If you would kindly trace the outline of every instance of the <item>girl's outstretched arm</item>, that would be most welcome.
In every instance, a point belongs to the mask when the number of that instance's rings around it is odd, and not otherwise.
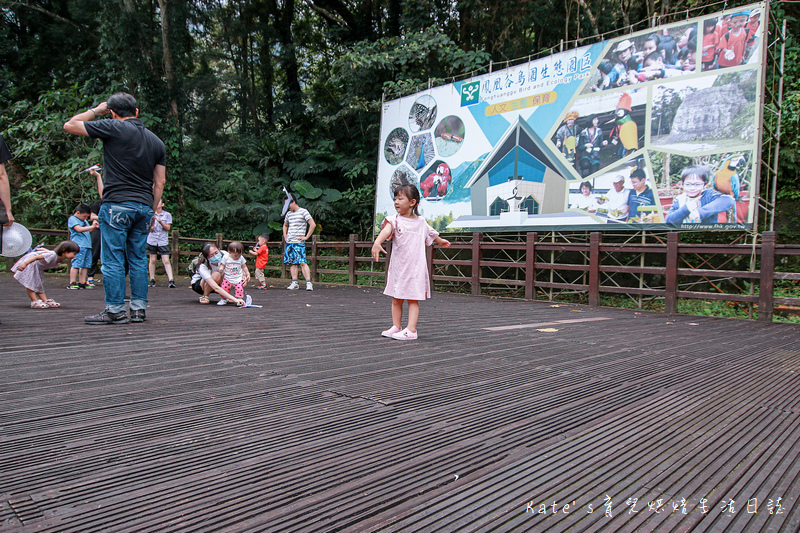
[[[44,259],[44,255],[38,254],[33,256],[32,256],[20,263],[17,267],[18,271],[23,271],[29,264],[35,261]]]
[[[433,242],[438,245],[445,248],[450,246],[451,245],[450,241],[447,240],[437,236],[434,240]]]
[[[391,235],[393,230],[391,223],[387,222],[386,224],[379,234],[374,243],[372,249],[372,256],[375,261],[379,260],[380,251],[386,254],[386,250],[382,247],[382,243],[386,241]]]

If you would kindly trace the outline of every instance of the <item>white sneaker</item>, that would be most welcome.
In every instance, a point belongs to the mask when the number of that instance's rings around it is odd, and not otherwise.
[[[415,340],[419,337],[416,332],[411,332],[406,328],[401,331],[392,335],[392,338],[396,340]]]
[[[218,307],[219,306],[227,305],[227,300],[223,299],[217,302]]]
[[[292,281],[290,285],[286,288],[289,290],[295,290],[299,289],[299,285],[297,281]]]
[[[306,282],[306,291],[313,291],[313,286],[311,282]]]
[[[393,325],[391,328],[382,332],[381,335],[385,337],[392,338],[395,333],[398,333],[402,330],[396,326]]]

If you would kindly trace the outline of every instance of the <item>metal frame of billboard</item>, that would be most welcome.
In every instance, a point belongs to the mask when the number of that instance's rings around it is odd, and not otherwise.
[[[773,22],[772,15],[769,10],[769,1],[758,4],[753,4],[744,7],[761,9],[764,16],[758,29],[759,34],[762,38],[759,44],[760,63],[752,62],[754,66],[748,67],[744,65],[735,67],[735,71],[747,70],[761,73],[757,82],[760,86],[755,97],[758,110],[754,124],[756,134],[758,138],[752,145],[752,150],[748,162],[751,173],[751,177],[749,185],[750,194],[749,199],[752,206],[752,212],[747,223],[718,224],[706,225],[701,224],[683,225],[651,223],[643,224],[614,224],[613,229],[607,224],[601,223],[593,224],[589,223],[563,226],[558,224],[524,224],[514,223],[510,225],[474,226],[463,228],[464,230],[499,231],[574,231],[580,232],[597,230],[632,231],[695,230],[734,230],[757,234],[758,214],[758,208],[763,204],[774,207],[774,194],[769,200],[764,201],[759,188],[761,170],[759,162],[762,162],[762,145],[773,143],[774,149],[769,150],[767,155],[777,161],[777,150],[779,146],[779,125],[776,134],[770,133],[767,141],[762,136],[762,125],[768,125],[769,121],[765,122],[764,117],[765,107],[770,112],[773,100],[767,100],[765,88],[767,57],[776,43],[764,43],[763,35],[769,35],[764,29],[766,22]],[[414,157],[418,159],[419,165],[414,171],[420,170],[415,177],[410,171],[411,178],[417,177],[417,184],[423,191],[423,196],[426,197],[422,204],[430,204],[428,196],[425,192],[431,193],[432,188],[429,183],[423,190],[421,186],[427,177],[432,177],[438,165],[440,169],[445,158],[440,156],[439,150],[427,148],[432,154],[425,154],[426,144],[441,141],[441,132],[437,133],[433,127],[435,123],[427,124],[428,129],[427,133],[434,133],[421,145],[417,143]],[[586,47],[582,47],[575,50],[584,50],[594,46],[599,46],[603,53],[592,57],[593,62],[592,71],[596,70],[602,56],[607,55],[613,44],[618,43],[627,39],[633,40],[642,38],[644,34],[655,30],[667,31],[673,28],[693,24],[702,28],[702,20],[739,11],[744,8],[714,13],[695,18],[686,22],[676,22],[608,40]],[[382,113],[381,122],[381,136],[382,148],[379,152],[379,185],[376,189],[376,199],[375,203],[376,227],[380,214],[388,214],[388,210],[380,211],[379,205],[388,203],[384,197],[381,201],[381,195],[387,196],[387,191],[382,191],[380,187],[382,167],[386,167],[389,144],[390,138],[387,134],[386,123],[386,111],[395,100],[388,102],[383,98],[381,104]],[[536,136],[529,133],[532,129],[529,124],[525,123],[512,132],[510,127],[505,133],[516,138],[518,145],[520,137],[537,137],[529,140],[530,151],[540,155],[548,150],[541,150],[542,145],[550,149],[550,156],[552,156],[552,144],[548,145],[548,138],[555,135],[555,130],[559,127],[558,123],[554,124],[545,134]],[[407,147],[414,134],[425,130],[421,123],[419,128],[415,131],[409,128],[404,131],[405,137],[395,139],[399,145],[405,143]],[[568,104],[564,105],[558,118],[561,119],[566,113],[570,111],[569,107],[579,96],[577,89],[571,96]],[[432,88],[429,82],[429,89],[415,95],[399,99],[400,100],[408,100],[413,99],[413,105],[417,104],[416,100],[430,94]],[[565,161],[550,157],[556,161],[546,161],[551,166],[557,168],[563,168]],[[567,187],[571,184],[580,184],[582,177],[572,175]],[[509,199],[527,193],[519,193],[516,186],[510,194]],[[460,137],[445,125],[443,132],[451,136]],[[500,71],[494,71],[489,74],[505,73],[517,67],[509,67]],[[652,148],[649,144],[641,148],[639,156]],[[623,163],[630,163],[633,157],[626,159],[624,157],[619,160]],[[653,174],[651,169],[649,177],[649,183],[655,183]],[[425,114],[425,106],[421,104],[419,112]],[[515,160],[513,164],[515,173],[519,161]],[[651,118],[651,109],[647,108],[647,118]],[[424,207],[423,208],[426,218],[431,219]],[[695,74],[700,74],[699,60],[698,65]],[[614,94],[618,95],[626,90],[623,88]],[[476,79],[481,80],[482,76],[475,76],[472,80]],[[410,155],[404,152],[405,159],[409,159]],[[771,178],[770,182],[773,188],[775,180]],[[768,171],[768,175],[773,177],[774,173]],[[695,75],[694,79],[705,77]],[[764,164],[769,169],[773,168],[768,164]],[[780,100],[780,90],[776,96]],[[778,114],[780,110],[779,102],[777,106]],[[741,151],[742,150],[738,148],[732,152]],[[581,85],[584,89],[588,83]],[[423,120],[428,118],[421,114]],[[666,211],[661,207],[662,214]],[[464,81],[459,85],[463,87]],[[403,162],[403,157],[398,160]],[[780,73],[782,77],[782,65]],[[437,88],[447,87],[446,85]],[[454,176],[450,176],[451,181]],[[534,193],[530,193],[531,198]],[[453,126],[458,127],[457,123]],[[648,155],[648,164],[650,163]]]
[[[761,166],[762,172],[760,176],[766,195],[760,195],[758,207],[768,213],[769,219],[764,226],[765,230],[774,231],[775,211],[777,196],[778,166],[779,160],[784,79],[785,51],[787,35],[786,19],[780,22],[774,18],[774,14],[770,7],[770,2],[766,2],[769,15],[769,27],[773,29],[767,34],[774,39],[763,50],[764,55],[763,98],[764,104],[762,108],[762,137],[761,141],[762,157]],[[777,91],[773,92],[769,89],[772,84],[777,84]],[[770,78],[774,79],[773,83],[767,83]],[[753,226],[758,228],[758,219]]]

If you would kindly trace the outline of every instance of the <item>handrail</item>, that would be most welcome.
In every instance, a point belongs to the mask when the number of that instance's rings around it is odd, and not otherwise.
[[[603,243],[601,232],[591,232],[589,242],[552,242],[540,240],[534,231],[516,241],[494,242],[483,240],[482,233],[473,233],[470,240],[454,240],[448,249],[434,247],[427,256],[433,285],[443,290],[456,284],[476,296],[504,287],[511,291],[524,290],[524,299],[535,299],[543,293],[552,295],[554,290],[586,294],[589,305],[599,306],[602,293],[663,299],[665,313],[677,313],[677,298],[738,302],[759,308],[758,320],[772,321],[775,305],[800,308],[800,298],[784,297],[775,294],[775,281],[800,282],[800,272],[775,271],[783,259],[800,256],[800,246],[775,244],[775,232],[763,232],[760,244],[697,244],[680,242],[680,232],[668,232],[666,242],[650,243]],[[385,276],[384,270],[388,257],[373,263],[370,252],[372,241],[358,241],[356,235],[350,235],[348,241],[325,241],[316,236],[312,237],[308,259],[314,281],[346,283],[350,285],[371,284]],[[181,236],[177,229],[170,232],[170,254],[173,267],[177,273],[198,253],[199,246],[206,242],[213,242],[223,249],[229,242],[221,232],[211,239]],[[727,263],[736,264],[736,258],[749,258],[753,253],[757,254],[761,269],[752,271],[739,268],[715,268],[711,265],[692,266],[685,258],[704,254],[723,257]],[[758,284],[759,293],[726,292],[720,289],[721,282]],[[288,269],[279,256],[273,256],[265,269],[286,278]],[[626,254],[640,254],[649,257],[649,264],[624,264],[616,258]],[[33,235],[67,238],[69,233],[64,230],[30,229]],[[647,286],[640,281],[647,276],[664,280],[657,286]],[[282,241],[272,241],[267,244],[273,250],[282,248]],[[638,287],[624,284],[632,279],[640,280]],[[695,290],[697,285],[705,285],[708,290]],[[247,251],[254,241],[243,242]],[[6,260],[9,269],[15,260]]]

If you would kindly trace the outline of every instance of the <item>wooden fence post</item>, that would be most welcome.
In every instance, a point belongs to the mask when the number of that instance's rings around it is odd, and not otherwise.
[[[535,282],[536,278],[535,265],[535,244],[537,237],[537,232],[528,232],[526,236],[526,253],[525,276],[525,299],[531,300],[535,298]]]
[[[216,233],[215,240],[216,245],[218,249],[222,251],[223,249],[223,234],[221,233]]]
[[[355,271],[356,273],[356,242],[357,234],[349,234],[348,251],[348,269],[349,285],[356,285],[356,280],[357,282]]]
[[[677,314],[678,269],[679,261],[679,252],[680,232],[669,232],[667,240],[666,265],[665,296],[665,312],[668,314]]]
[[[179,231],[175,228],[171,233],[171,260],[173,271],[176,276],[180,271],[179,262],[180,258],[179,251]]]
[[[758,311],[758,320],[770,322],[773,320],[773,302],[775,259],[775,249],[776,233],[772,231],[762,233],[762,239],[760,259],[760,281]]]
[[[318,253],[319,249],[318,244],[318,235],[312,235],[312,251],[311,249],[312,257],[311,264],[312,278],[315,283],[319,281],[319,274],[318,270],[319,266],[319,260]]]
[[[600,302],[600,295],[599,291],[600,279],[600,254],[599,249],[601,238],[601,232],[590,232],[589,259],[589,293],[588,297],[590,306],[599,306]]]
[[[288,266],[283,262],[284,253],[285,249],[285,243],[282,238],[278,245],[279,249],[280,263],[280,279],[287,279]]]
[[[474,232],[472,240],[472,250],[471,293],[474,297],[480,295],[480,262],[482,257],[481,246],[481,232]]]

